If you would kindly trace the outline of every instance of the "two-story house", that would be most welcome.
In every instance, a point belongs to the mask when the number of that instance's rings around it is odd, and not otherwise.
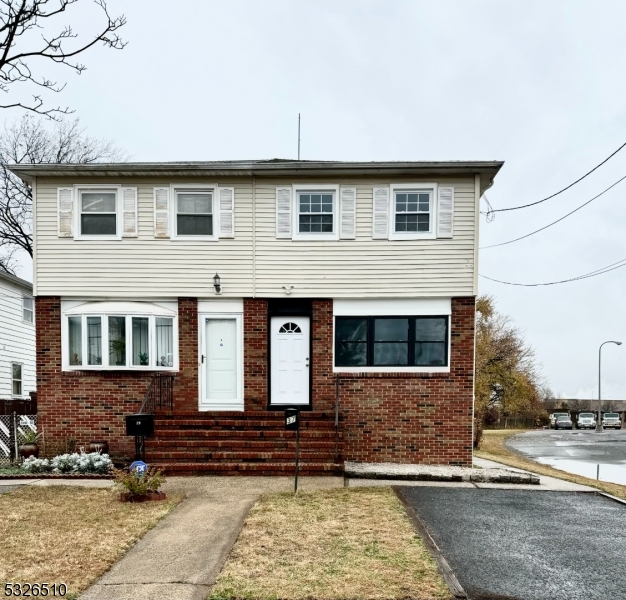
[[[30,399],[30,392],[36,391],[35,360],[35,332],[33,288],[29,282],[6,272],[0,272],[0,402]],[[1,406],[0,414],[5,414]]]
[[[292,469],[294,434],[283,430],[284,407],[302,408],[302,467],[309,473],[337,471],[343,460],[471,465],[472,445],[474,327],[477,274],[479,200],[503,164],[499,162],[327,162],[272,160],[262,161],[13,166],[12,170],[33,186],[35,246],[34,277],[37,317],[37,362],[39,417],[49,439],[75,435],[81,444],[106,438],[113,454],[132,454],[134,441],[125,436],[124,415],[138,411],[158,372],[174,375],[173,405],[157,408],[155,436],[148,441],[148,460],[172,472],[280,473]]]

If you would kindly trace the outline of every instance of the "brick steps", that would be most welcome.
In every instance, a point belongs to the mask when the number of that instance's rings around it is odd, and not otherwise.
[[[167,475],[205,475],[209,474],[220,475],[279,475],[290,476],[294,474],[294,462],[241,463],[237,462],[226,463],[208,462],[197,463],[189,462],[157,462],[153,464]],[[300,465],[300,475],[341,475],[343,471],[343,464],[328,462],[321,463],[305,463]]]
[[[260,463],[271,462],[293,462],[295,458],[295,451],[272,451],[268,452],[232,451],[219,451],[215,452],[199,449],[195,451],[151,451],[150,456],[152,461],[200,462],[225,462],[229,463],[240,462],[256,462]],[[315,463],[332,462],[335,454],[331,452],[320,452],[300,450],[300,463],[310,462]]]
[[[191,449],[216,450],[224,450],[233,449],[242,450],[247,449],[261,452],[275,450],[288,450],[295,451],[296,444],[295,440],[280,438],[253,439],[255,440],[233,438],[223,439],[206,439],[196,440],[187,438],[181,439],[169,439],[161,438],[153,440],[149,438],[145,441],[148,448],[154,451],[183,451]],[[332,440],[311,438],[301,439],[300,448],[312,451],[334,451],[335,447],[334,437]]]
[[[146,452],[148,461],[166,473],[175,474],[238,474],[261,475],[291,475],[294,471],[296,431],[285,431],[283,411],[260,412],[234,412],[205,413],[181,412],[159,413],[155,419],[155,437],[146,439]],[[337,446],[338,458],[335,454],[336,436],[333,412],[302,412],[301,417],[300,442],[300,466],[302,474],[335,474],[343,472],[342,448],[343,436],[339,434]]]

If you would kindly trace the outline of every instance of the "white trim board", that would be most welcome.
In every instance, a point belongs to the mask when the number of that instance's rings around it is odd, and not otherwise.
[[[412,315],[416,316],[435,315],[451,315],[451,298],[416,298],[412,299],[334,299],[333,304],[333,316],[385,316],[390,315],[407,316]]]

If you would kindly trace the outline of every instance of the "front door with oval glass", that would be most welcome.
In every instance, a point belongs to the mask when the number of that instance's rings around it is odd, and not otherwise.
[[[274,316],[271,320],[271,392],[270,405],[310,405],[310,317]]]
[[[200,410],[243,410],[242,386],[241,343],[241,318],[237,316],[223,315],[213,315],[203,318],[201,370],[201,387]]]

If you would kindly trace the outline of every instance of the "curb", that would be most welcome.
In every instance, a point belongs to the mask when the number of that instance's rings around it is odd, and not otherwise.
[[[25,479],[35,479],[39,480],[44,479],[74,479],[81,480],[79,479],[96,480],[113,480],[113,475],[93,474],[73,474],[69,473],[65,474],[61,473],[57,474],[35,473],[31,474],[19,473],[17,474],[0,474],[0,480]]]
[[[444,556],[417,513],[413,507],[409,504],[400,488],[393,486],[391,487],[400,501],[413,524],[414,528],[437,563],[439,571],[450,590],[455,600],[468,600],[468,597],[464,589],[459,582]]]
[[[597,490],[595,493],[598,495],[600,495],[619,503],[626,506],[626,500],[617,497],[602,491]]]
[[[372,472],[370,473],[361,471],[357,472],[346,471],[344,477],[348,479],[370,479],[391,480],[414,481],[453,482],[496,483],[535,485],[540,485],[540,477],[531,473],[520,473],[512,472],[508,475],[490,475],[486,473],[473,473],[469,476],[455,475],[436,475],[424,473],[405,473],[407,474]]]

